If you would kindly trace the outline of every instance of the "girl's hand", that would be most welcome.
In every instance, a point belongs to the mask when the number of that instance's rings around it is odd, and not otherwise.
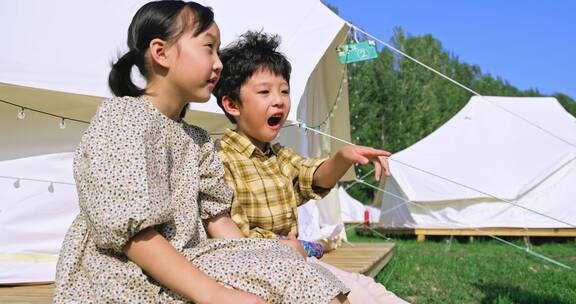
[[[376,182],[380,180],[382,169],[384,169],[384,174],[389,177],[390,173],[389,165],[387,159],[392,153],[382,150],[374,149],[375,148],[360,146],[348,145],[343,147],[338,151],[336,155],[342,160],[350,164],[358,163],[364,165],[368,163],[369,161],[373,163],[375,170],[375,176]]]
[[[264,300],[253,294],[243,291],[234,289],[229,287],[222,286],[218,290],[214,291],[213,294],[208,301],[203,303],[210,304],[221,304],[219,303],[226,304],[268,304]]]
[[[300,242],[292,232],[290,232],[287,238],[279,239],[280,242],[285,245],[290,247],[295,250],[301,255],[305,258],[307,257],[307,254]]]

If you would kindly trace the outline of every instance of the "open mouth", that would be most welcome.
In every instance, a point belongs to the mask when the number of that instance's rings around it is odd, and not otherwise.
[[[270,118],[268,118],[267,122],[270,127],[277,127],[280,125],[282,118],[282,114],[280,113],[272,115]]]
[[[208,80],[207,79],[207,84],[212,85],[210,86],[215,86],[218,80],[218,77],[214,77],[212,78]]]

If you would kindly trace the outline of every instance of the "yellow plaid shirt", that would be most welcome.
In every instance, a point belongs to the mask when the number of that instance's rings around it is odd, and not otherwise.
[[[313,186],[313,176],[316,169],[326,159],[304,158],[291,149],[283,147],[279,144],[270,147],[269,152],[265,153],[255,146],[246,138],[231,130],[227,129],[219,142],[219,152],[225,166],[225,181],[235,192],[230,215],[246,237],[275,238],[279,235],[287,235],[290,231],[297,235],[297,207],[310,199],[319,199],[327,194],[328,190]]]

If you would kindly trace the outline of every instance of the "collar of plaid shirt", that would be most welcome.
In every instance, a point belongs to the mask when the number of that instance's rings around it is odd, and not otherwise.
[[[228,145],[239,153],[249,158],[255,153],[260,156],[267,157],[273,155],[277,155],[277,151],[278,147],[269,143],[266,146],[266,150],[262,151],[258,148],[247,138],[230,129],[225,129],[224,136],[220,139]]]

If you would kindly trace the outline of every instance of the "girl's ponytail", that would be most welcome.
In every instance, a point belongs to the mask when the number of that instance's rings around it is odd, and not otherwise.
[[[135,49],[132,49],[121,57],[119,58],[117,62],[112,64],[112,68],[109,75],[108,82],[110,88],[113,94],[117,96],[132,96],[134,97],[141,96],[145,90],[137,86],[132,82],[131,75],[132,67],[136,65],[142,73],[144,70],[144,55]]]

